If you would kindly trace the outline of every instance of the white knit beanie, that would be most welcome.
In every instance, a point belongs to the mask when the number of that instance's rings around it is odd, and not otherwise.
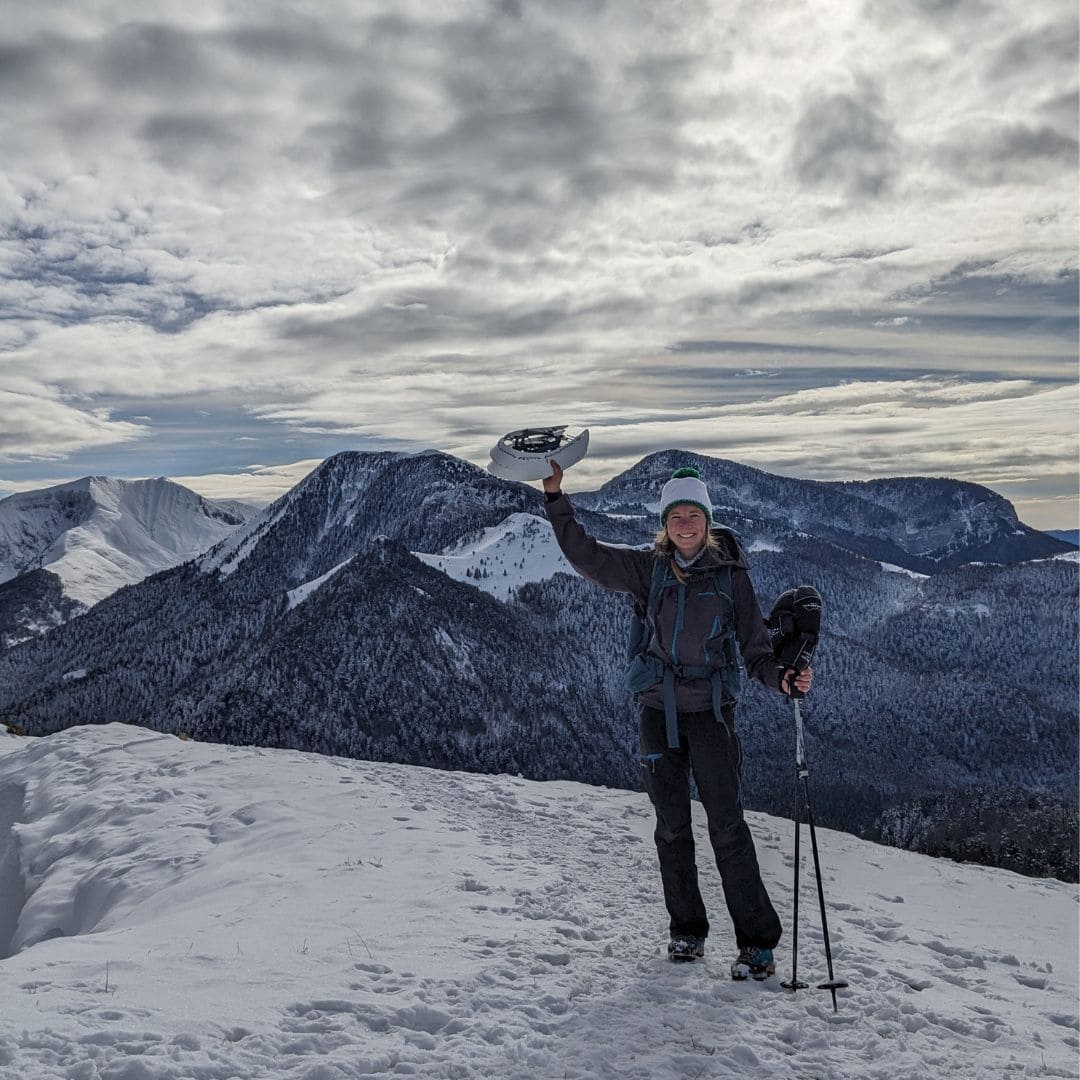
[[[696,469],[688,467],[676,470],[664,486],[661,497],[661,525],[666,524],[666,517],[673,506],[683,503],[695,505],[704,511],[710,524],[712,524],[712,506],[706,485],[700,478],[700,474]]]

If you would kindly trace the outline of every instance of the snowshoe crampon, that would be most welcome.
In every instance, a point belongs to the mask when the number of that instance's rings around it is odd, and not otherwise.
[[[588,450],[589,432],[585,429],[573,436],[566,435],[566,426],[523,429],[505,434],[490,451],[491,460],[487,471],[500,478],[517,481],[539,480],[551,475],[550,461],[554,460],[565,470],[582,459]]]

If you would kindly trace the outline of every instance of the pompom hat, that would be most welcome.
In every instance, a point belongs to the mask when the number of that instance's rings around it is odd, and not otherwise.
[[[665,525],[668,513],[675,505],[687,503],[696,506],[705,512],[708,524],[712,525],[712,506],[706,485],[700,478],[700,474],[696,469],[688,467],[676,470],[663,487],[661,497],[661,524]]]

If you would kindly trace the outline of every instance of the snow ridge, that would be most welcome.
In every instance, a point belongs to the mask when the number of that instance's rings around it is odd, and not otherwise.
[[[350,557],[320,576],[294,589],[287,592],[288,610],[291,610],[308,598],[323,584],[332,577],[353,559]]]
[[[0,1021],[0,1073],[23,1080],[123,1077],[160,1080],[342,1080],[357,1076],[521,1080],[674,1080],[763,1076],[856,1080],[1075,1076],[1078,1040],[1076,887],[879,847],[849,835],[819,830],[837,972],[851,981],[834,1017],[826,995],[812,989],[792,997],[778,982],[734,984],[725,971],[733,945],[713,867],[701,875],[715,923],[704,962],[674,967],[663,958],[666,922],[652,848],[652,813],[642,793],[192,742],[116,724],[72,729],[11,748],[0,739],[0,792],[16,792],[0,810],[0,895],[16,907],[2,971],[9,992]],[[750,813],[765,881],[789,930],[792,832],[788,821]],[[799,970],[813,982],[823,975],[821,938],[808,895],[803,906]],[[787,938],[777,952],[781,976],[790,972]],[[695,821],[696,840],[707,851],[704,821]]]

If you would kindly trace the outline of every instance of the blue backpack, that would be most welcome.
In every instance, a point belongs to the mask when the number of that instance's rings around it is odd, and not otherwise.
[[[722,655],[720,664],[700,665],[685,665],[678,662],[677,643],[683,623],[687,586],[674,575],[669,560],[657,557],[654,561],[649,597],[645,608],[635,601],[628,651],[628,664],[624,679],[625,688],[637,694],[662,682],[668,746],[679,748],[675,685],[677,679],[708,679],[712,687],[713,712],[717,722],[724,724],[723,707],[737,701],[744,684],[744,674],[737,650],[734,632],[734,608],[731,565],[717,567],[713,575],[717,594],[724,600],[725,630],[721,640]],[[669,588],[678,589],[678,611],[673,635],[672,664],[647,651],[655,632],[655,619],[662,593]]]

